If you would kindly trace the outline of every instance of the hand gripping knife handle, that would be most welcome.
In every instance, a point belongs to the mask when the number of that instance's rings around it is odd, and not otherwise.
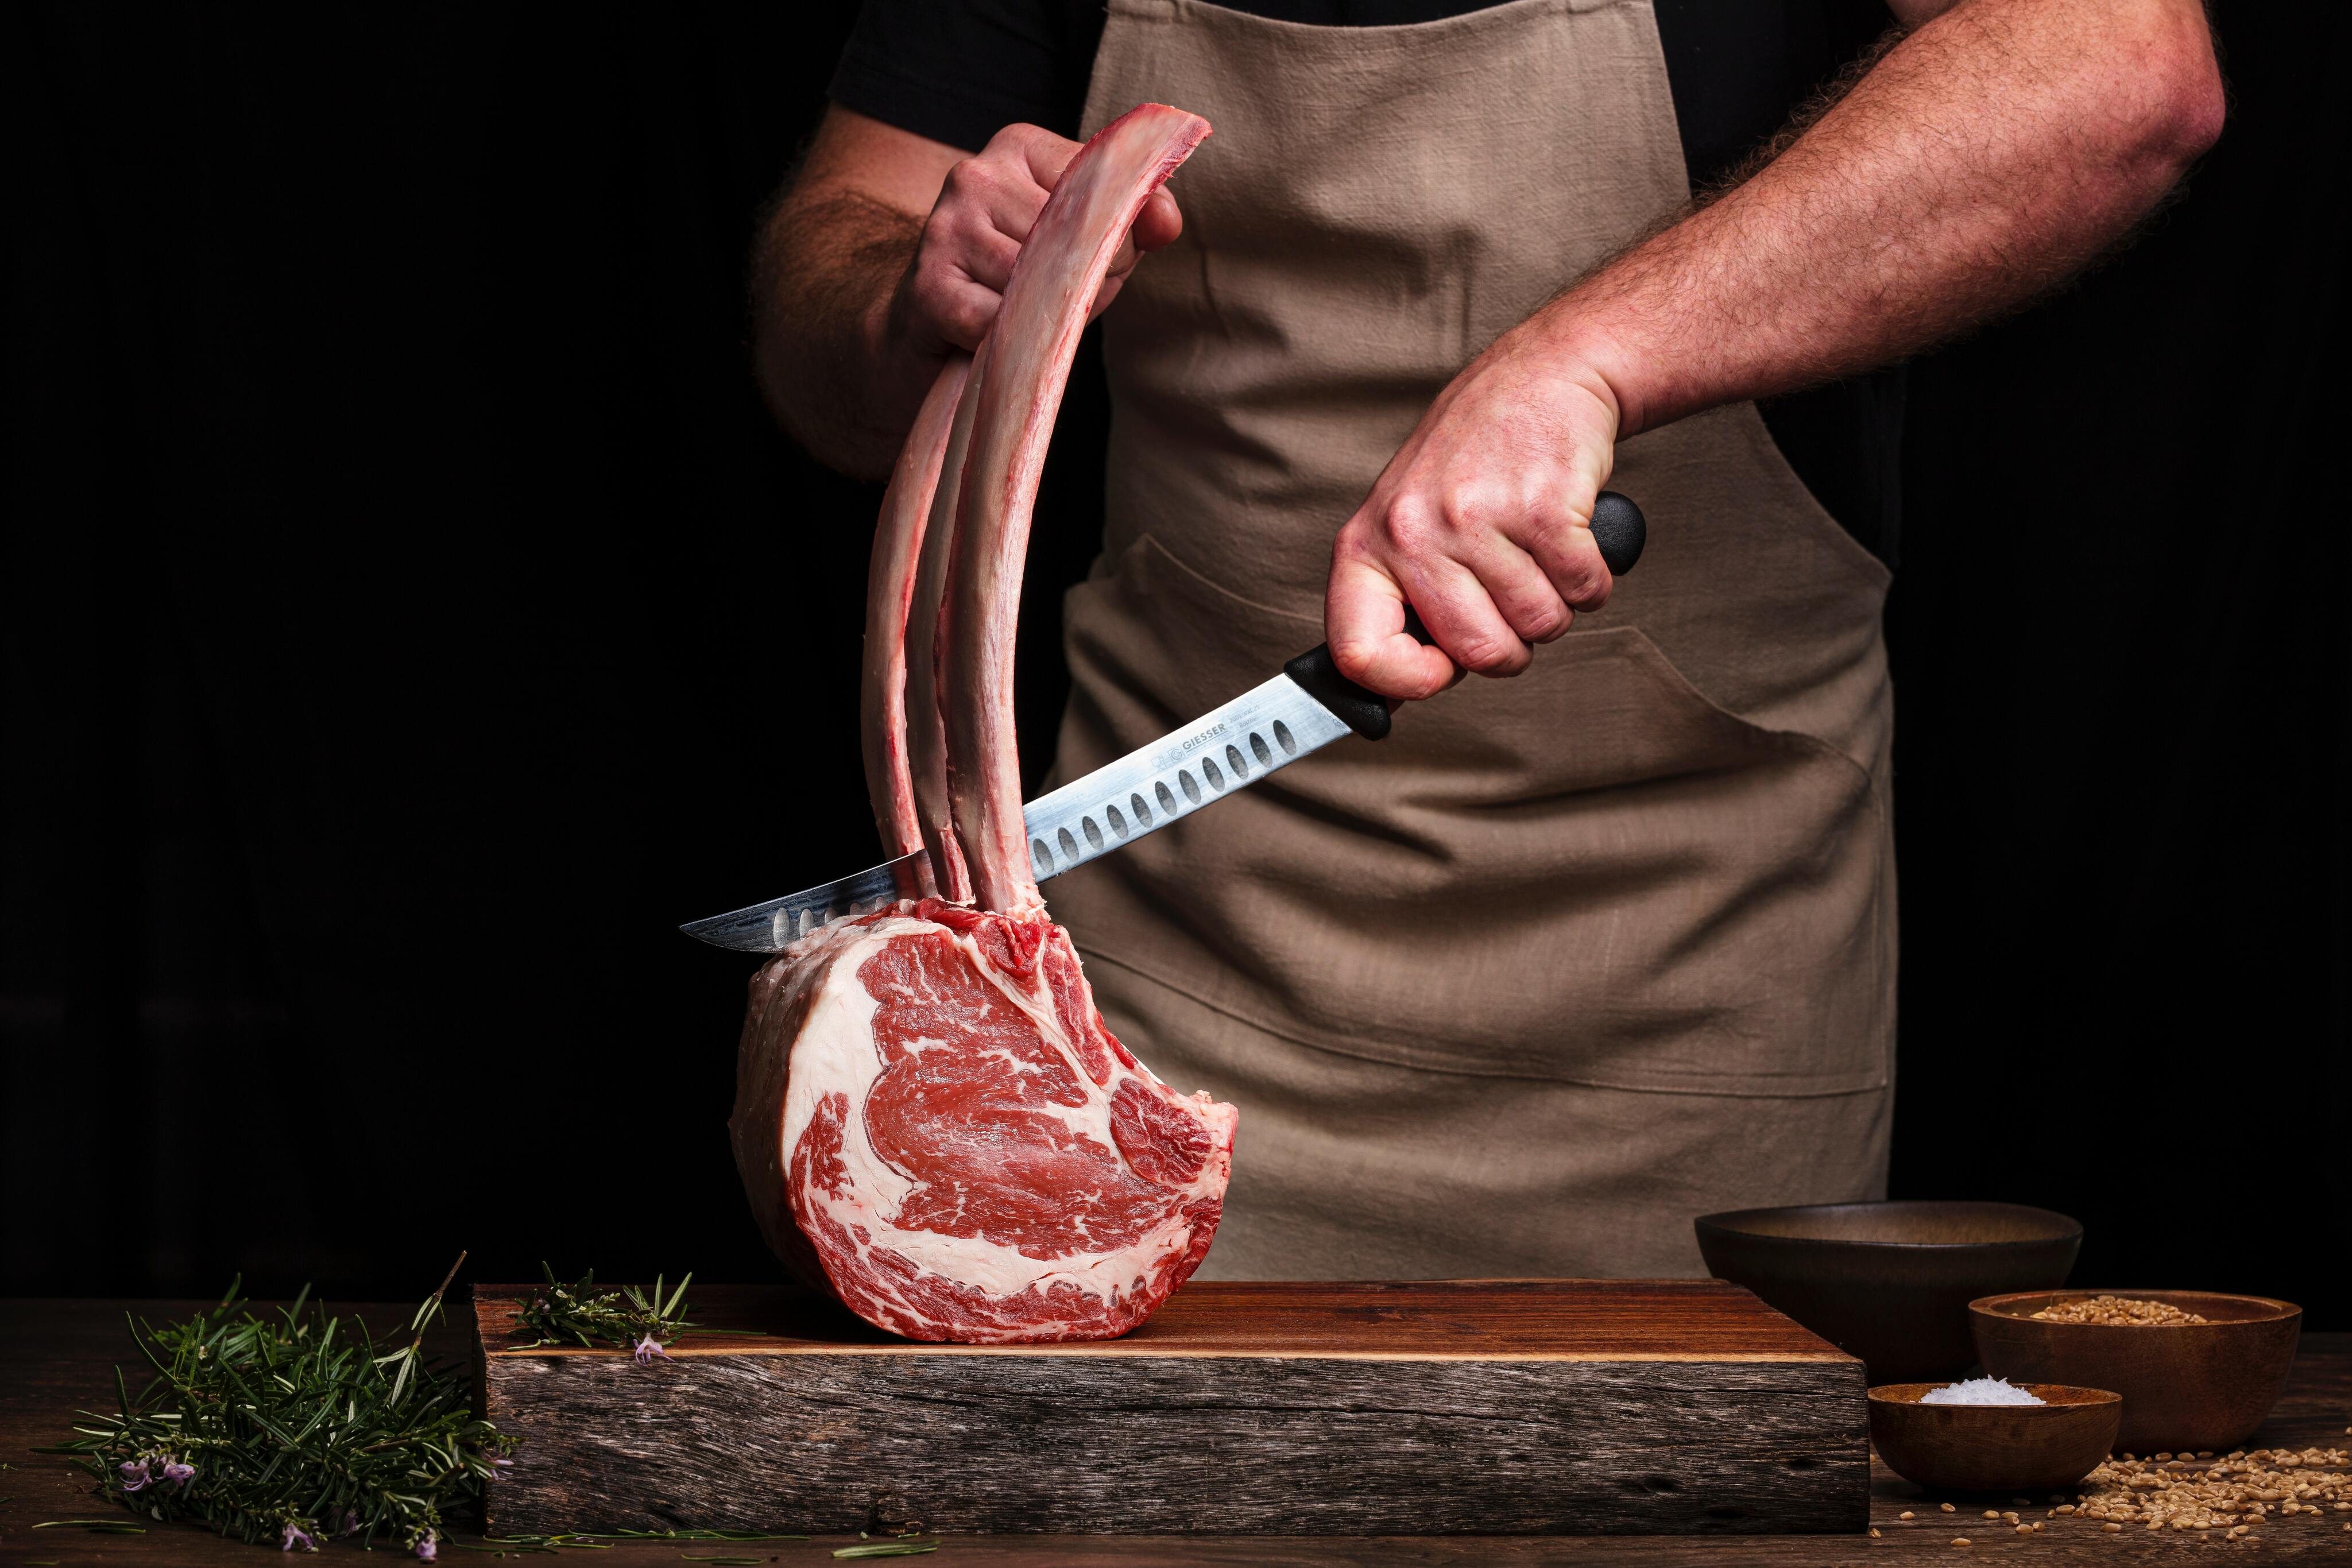
[[[1391,703],[1339,673],[1327,643],[1286,663],[1283,672],[1360,736],[1374,741],[1387,737],[1391,727]],[[1631,570],[1639,559],[1646,539],[1646,522],[1640,509],[1628,497],[1605,489],[1598,495],[1589,526],[1612,576],[1622,576]],[[1408,605],[1405,628],[1425,644],[1433,641]]]

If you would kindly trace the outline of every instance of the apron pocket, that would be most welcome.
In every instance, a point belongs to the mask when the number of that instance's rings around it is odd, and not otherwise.
[[[1432,1071],[1714,1095],[1844,1095],[1889,1082],[1894,1008],[1892,862],[1885,811],[1869,773],[1840,749],[1809,735],[1764,727],[1710,702],[1637,628],[1573,632],[1516,681],[1473,681],[1402,713],[1388,742],[1341,741],[1203,811],[1049,884],[1052,906],[1081,945],[1256,1030],[1324,1051]],[[1319,618],[1227,590],[1146,535],[1108,571],[1071,592],[1066,616],[1074,686],[1056,777],[1091,769],[1265,678],[1319,635]]]

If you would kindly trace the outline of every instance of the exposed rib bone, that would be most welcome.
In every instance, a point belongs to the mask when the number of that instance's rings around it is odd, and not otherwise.
[[[1077,343],[1110,262],[1144,203],[1211,131],[1200,116],[1147,103],[1098,131],[1065,170],[1019,254],[964,400],[972,412],[940,623],[942,686],[954,695],[940,706],[946,726],[948,779],[954,822],[980,907],[1019,916],[1042,911],[1024,826],[1013,707],[1015,631],[1028,535],[1039,475]]]
[[[897,859],[924,846],[908,759],[908,612],[915,600],[918,567],[950,431],[971,361],[959,352],[943,368],[919,410],[891,476],[878,519],[870,564],[861,699],[861,726],[866,772],[885,860]],[[940,726],[929,671],[936,593],[924,613],[923,727],[935,735]],[[936,891],[927,868],[921,877],[921,892]]]
[[[907,747],[917,821],[922,841],[929,847],[939,895],[953,902],[968,903],[973,895],[963,851],[952,826],[938,635],[943,596],[950,571],[961,478],[975,412],[973,392],[990,349],[983,340],[955,407],[922,544],[906,632],[906,679]]]

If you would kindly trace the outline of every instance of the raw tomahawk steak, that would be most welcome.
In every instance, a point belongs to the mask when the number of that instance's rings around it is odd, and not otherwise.
[[[1102,1024],[1068,936],[1045,915],[1024,834],[1011,704],[1015,618],[1037,476],[1078,338],[1112,256],[1143,203],[1209,131],[1197,116],[1146,104],[1106,128],[1069,164],[1024,245],[991,331],[975,356],[950,363],[919,412],[883,504],[870,580],[864,702],[868,779],[887,853],[930,850],[930,895],[811,933],[755,976],[740,1049],[732,1136],[740,1170],[767,1239],[789,1265],[878,1326],[912,1338],[981,1343],[1111,1338],[1144,1321],[1202,1262],[1223,1212],[1236,1112],[1204,1094],[1179,1096],[1136,1061]]]

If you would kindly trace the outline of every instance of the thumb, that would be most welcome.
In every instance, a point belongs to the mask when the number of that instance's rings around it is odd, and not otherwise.
[[[1438,694],[1460,677],[1453,661],[1439,648],[1421,643],[1405,630],[1407,605],[1402,588],[1380,564],[1368,559],[1350,557],[1335,562],[1327,594],[1326,632],[1334,664],[1342,674],[1380,695],[1415,701]]]

